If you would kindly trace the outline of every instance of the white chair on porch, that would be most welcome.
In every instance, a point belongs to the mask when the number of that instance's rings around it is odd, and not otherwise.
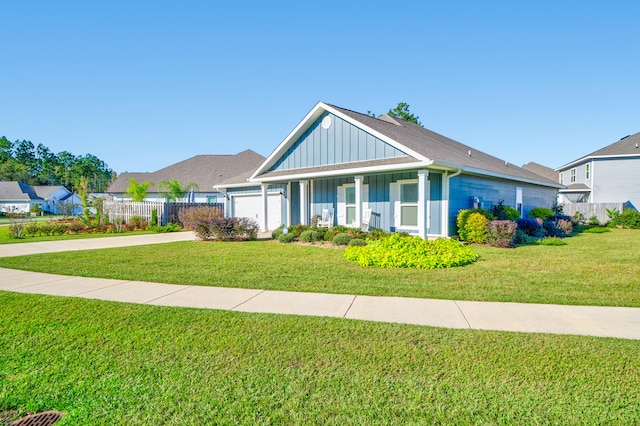
[[[372,209],[369,208],[364,210],[361,225],[361,230],[365,232],[369,231],[369,226],[372,214]]]
[[[330,228],[333,226],[334,217],[334,213],[333,209],[329,208],[324,208],[322,212],[321,218],[317,221],[317,227]]]

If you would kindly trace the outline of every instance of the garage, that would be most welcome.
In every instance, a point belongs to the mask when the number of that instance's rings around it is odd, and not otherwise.
[[[261,227],[263,226],[263,211],[262,196],[259,194],[252,194],[250,195],[237,195],[233,196],[233,217],[247,217],[256,220]],[[282,223],[282,196],[280,193],[268,194],[268,230],[273,230],[279,227]]]

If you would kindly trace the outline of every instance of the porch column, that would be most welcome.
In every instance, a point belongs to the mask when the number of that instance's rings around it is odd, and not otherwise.
[[[291,198],[290,200],[291,194],[291,182],[287,182],[286,195],[285,199],[286,207],[286,222],[283,226],[287,227],[291,225]]]
[[[360,228],[362,220],[362,198],[361,194],[362,188],[362,176],[354,176],[355,184],[355,227]]]
[[[261,184],[262,195],[262,223],[260,224],[263,232],[267,231],[268,229],[268,184]]]
[[[450,179],[448,170],[443,174],[442,181],[442,199],[441,206],[442,204],[441,213],[441,232],[444,237],[449,237],[449,199],[450,195],[449,190],[449,183]]]
[[[302,225],[307,225],[308,219],[307,220],[308,212],[308,208],[307,204],[308,192],[307,190],[308,186],[308,181],[299,181],[300,189],[300,221]]]
[[[427,239],[429,210],[428,177],[428,171],[424,170],[419,170],[418,173],[418,230],[419,236],[425,239]]]

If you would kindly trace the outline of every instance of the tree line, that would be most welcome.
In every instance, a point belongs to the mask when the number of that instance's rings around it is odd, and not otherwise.
[[[104,192],[115,178],[115,172],[103,161],[91,154],[76,156],[66,150],[56,154],[43,144],[34,145],[30,140],[17,140],[13,143],[3,136],[0,140],[0,180],[7,181],[17,181],[32,185],[61,185],[72,191],[76,192],[80,187],[90,192]]]

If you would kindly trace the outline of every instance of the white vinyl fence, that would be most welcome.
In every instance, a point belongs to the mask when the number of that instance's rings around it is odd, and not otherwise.
[[[608,222],[610,219],[607,214],[607,209],[612,210],[616,209],[618,212],[622,212],[624,209],[629,207],[629,202],[623,203],[568,203],[562,204],[563,210],[563,214],[570,216],[574,216],[576,212],[580,212],[587,220],[595,215],[601,223]]]
[[[119,219],[122,222],[126,223],[130,221],[132,217],[137,216],[147,220],[150,224],[153,210],[157,210],[158,224],[163,226],[170,222],[178,223],[178,210],[185,208],[201,206],[210,206],[219,208],[222,216],[224,213],[224,204],[220,203],[202,203],[148,202],[118,201],[109,201],[104,203],[104,212],[109,216],[109,221],[113,222]]]

